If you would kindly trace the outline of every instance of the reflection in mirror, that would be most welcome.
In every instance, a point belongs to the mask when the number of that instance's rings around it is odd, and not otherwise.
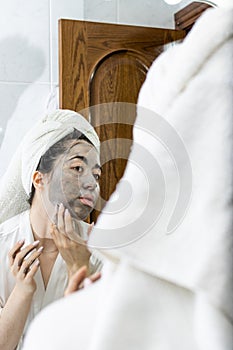
[[[6,344],[12,344],[12,350],[19,343],[28,325],[38,312],[48,304],[64,295],[74,274],[83,272],[81,280],[100,269],[102,265],[100,260],[87,247],[86,242],[93,226],[84,221],[95,206],[99,193],[99,181],[101,174],[99,154],[99,139],[94,129],[80,114],[67,110],[57,110],[42,118],[26,135],[22,141],[6,173],[2,179],[0,190],[0,244],[1,248],[0,265],[0,305],[3,309],[0,320],[0,343],[1,349],[5,349]],[[10,332],[14,324],[18,331]],[[11,334],[6,339],[5,334]],[[9,255],[9,265],[7,262]]]

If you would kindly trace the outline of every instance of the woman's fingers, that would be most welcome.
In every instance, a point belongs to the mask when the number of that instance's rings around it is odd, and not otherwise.
[[[62,203],[58,206],[57,219],[57,226],[58,230],[62,233],[66,233],[65,232],[64,215],[65,209],[63,204]]]
[[[16,254],[18,253],[24,244],[25,240],[25,239],[18,241],[14,246],[9,252],[8,255],[10,266],[12,266],[13,265]]]
[[[64,218],[65,224],[65,232],[68,237],[71,238],[73,233],[73,225],[72,218],[68,210],[69,209],[65,209],[65,214]]]
[[[34,249],[36,248],[36,247],[39,243],[39,241],[35,241],[34,243],[30,244],[23,249],[22,249],[24,242],[24,240],[21,240],[12,248],[8,254],[8,256],[11,269],[12,267],[13,272],[17,272],[18,271],[18,267],[20,267],[24,258]]]
[[[101,275],[101,273],[99,272],[97,272],[87,278],[85,278],[83,282],[83,286],[84,288],[95,282],[100,279]]]
[[[69,230],[70,233],[73,229],[72,224],[72,220],[70,215],[67,209],[66,210],[64,206],[65,205],[61,204],[58,206],[57,219],[57,224],[58,225],[52,224],[51,229],[51,233],[56,245],[58,246],[62,246],[66,244],[67,232],[65,231]]]
[[[82,266],[81,268],[76,271],[77,272],[73,274],[70,279],[67,287],[64,294],[66,296],[78,290],[80,287],[81,281],[82,283],[85,278],[87,273],[87,268],[86,266]]]
[[[97,272],[87,278],[86,276],[87,272],[87,267],[85,266],[83,266],[75,273],[71,276],[69,283],[64,294],[66,296],[80,289],[85,288],[91,284],[95,282],[101,278],[101,273],[99,272]]]
[[[39,259],[36,259],[29,270],[26,276],[27,279],[34,277],[34,276],[37,271],[39,267],[40,263]]]
[[[30,252],[31,252],[38,246],[39,242],[40,241],[35,241],[19,251],[16,255],[14,259],[14,265],[21,266],[21,265],[23,261]]]
[[[41,254],[43,250],[43,247],[40,247],[39,249],[35,251],[27,258],[25,258],[20,266],[19,271],[19,276],[21,277],[25,277],[28,273],[36,260],[38,260],[38,259]]]
[[[51,235],[54,240],[54,241],[58,248],[61,247],[66,247],[68,248],[76,238],[74,236],[74,230],[72,218],[67,208],[63,212],[63,208],[61,212],[59,210],[59,224],[61,228],[62,226],[62,230],[56,225],[55,224],[51,224]],[[64,213],[64,215],[62,214],[61,213]],[[78,240],[78,235],[77,238]]]
[[[29,276],[34,276],[34,275],[38,268],[38,264],[37,262],[35,267],[34,265],[36,261],[37,261],[43,250],[43,247],[37,248],[39,241],[36,241],[30,244],[23,248],[24,240],[17,242],[17,244],[13,247],[9,253],[9,257],[12,274],[14,275],[17,280],[24,280],[27,275],[29,274]],[[32,269],[32,274],[31,272]]]
[[[51,224],[51,228],[50,233],[58,249],[62,246],[66,246],[67,241],[66,243],[67,237],[62,233],[60,233],[60,232],[56,225],[55,224]]]
[[[101,273],[99,272],[94,273],[93,275],[89,276],[89,280],[90,279],[92,283],[95,282],[101,278]]]
[[[80,230],[82,230],[82,226],[80,228],[78,222],[75,228],[74,228],[72,216],[70,214],[69,209],[65,208],[63,204],[59,204],[57,211],[57,225],[53,223],[52,225],[51,223],[51,234],[56,244],[58,244],[62,246],[67,244],[67,238],[72,241],[74,241],[78,243],[83,244],[87,243],[87,241],[83,240],[81,237]],[[87,234],[89,235],[94,225],[94,223],[93,223],[89,225],[89,226]]]

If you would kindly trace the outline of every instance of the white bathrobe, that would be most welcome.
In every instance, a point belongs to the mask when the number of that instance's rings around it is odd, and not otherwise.
[[[3,308],[15,285],[15,280],[11,272],[9,267],[8,254],[10,250],[19,240],[25,239],[25,244],[27,245],[34,242],[34,238],[31,229],[29,218],[29,211],[26,211],[12,218],[0,225],[0,245],[1,249],[0,260],[0,308]],[[59,254],[55,262],[46,291],[45,289],[43,280],[40,269],[38,271],[35,276],[37,287],[36,291],[34,295],[30,310],[24,330],[23,338],[29,324],[39,311],[51,302],[60,298],[64,295],[64,291],[67,285],[68,277],[65,263],[60,254]],[[17,349],[21,349],[20,344]]]
[[[89,287],[44,309],[32,324],[25,342],[24,350],[62,350],[66,348],[70,350],[156,350],[231,350],[233,345],[232,262],[232,119],[232,115],[233,10],[210,9],[201,17],[183,43],[168,50],[156,60],[149,71],[139,96],[138,116],[134,129],[134,144],[128,165],[123,178],[116,191],[121,194],[126,182],[130,184],[132,197],[127,206],[113,215],[114,201],[108,203],[95,228],[89,242],[91,246],[113,249],[99,249],[99,254],[106,259],[102,280]],[[175,173],[173,162],[169,161],[164,151],[157,150],[150,141],[150,135],[160,125],[152,122],[149,130],[145,124],[150,115],[143,108],[151,110],[172,126],[183,141],[190,163],[184,158],[178,160],[180,168]],[[147,169],[147,183],[142,181],[145,169],[140,167],[142,159],[137,154],[139,144],[148,156],[154,153],[164,167],[165,179],[169,179],[163,210],[160,214],[156,207],[163,182],[158,183],[157,168]],[[167,229],[178,192],[173,190],[177,183],[177,172],[183,175],[191,163],[192,171],[187,173],[190,181],[186,183],[186,212],[169,235]],[[154,202],[157,222],[151,222],[151,210]],[[151,203],[147,212],[143,211],[146,195]],[[172,155],[177,155],[176,149],[170,149]],[[143,125],[144,118],[145,130],[136,127]],[[138,169],[142,169],[142,176],[138,176]]]

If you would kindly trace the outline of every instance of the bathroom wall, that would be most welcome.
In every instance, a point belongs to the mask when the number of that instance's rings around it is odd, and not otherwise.
[[[58,18],[72,18],[76,19],[150,26],[159,27],[174,28],[173,14],[191,1],[184,0],[178,5],[173,6],[165,4],[163,0],[39,0],[14,0],[8,1],[0,0],[0,125],[0,176],[2,175],[9,161],[22,137],[25,133],[45,111],[55,107],[57,98],[58,70]]]

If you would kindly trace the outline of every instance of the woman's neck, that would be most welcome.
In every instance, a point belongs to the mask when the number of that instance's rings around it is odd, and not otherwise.
[[[58,252],[58,250],[52,238],[50,233],[51,225],[51,220],[48,215],[46,209],[37,202],[33,202],[30,211],[30,222],[33,235],[35,240],[39,240],[40,242],[38,246],[38,247],[43,246],[43,251],[42,256],[47,256],[47,254],[50,254],[50,257],[56,258],[56,256]]]
[[[33,201],[33,202],[30,209],[30,222],[33,234],[35,238],[39,239],[46,238],[51,239],[51,237],[50,230],[52,221],[43,205],[41,205],[41,203],[37,201]]]

